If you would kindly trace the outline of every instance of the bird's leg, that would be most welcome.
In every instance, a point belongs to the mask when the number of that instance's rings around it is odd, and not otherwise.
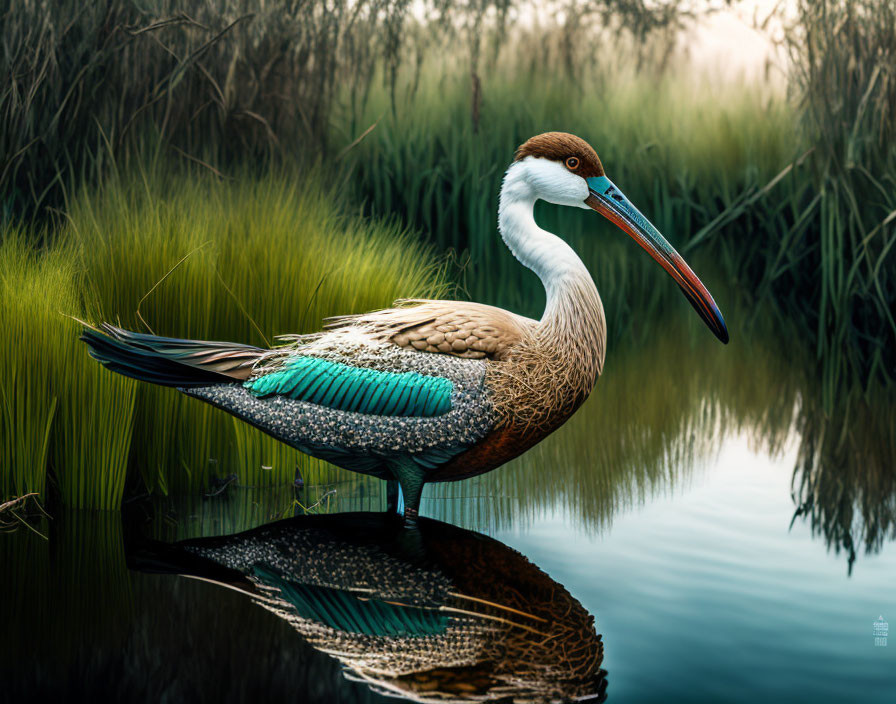
[[[423,486],[422,480],[412,486],[412,489],[405,493],[404,520],[406,526],[416,526]],[[413,489],[413,493],[409,492]]]
[[[404,519],[406,526],[416,525],[416,521],[423,488],[425,481],[423,469],[411,461],[406,462],[396,462],[391,465],[391,469],[400,486],[404,503]]]

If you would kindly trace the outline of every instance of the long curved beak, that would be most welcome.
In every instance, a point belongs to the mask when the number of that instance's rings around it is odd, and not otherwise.
[[[662,235],[606,176],[586,178],[589,189],[585,204],[604,216],[628,234],[656,261],[666,270],[679,286],[690,303],[717,338],[727,344],[729,340],[728,330],[718,307],[706,288],[684,260]]]

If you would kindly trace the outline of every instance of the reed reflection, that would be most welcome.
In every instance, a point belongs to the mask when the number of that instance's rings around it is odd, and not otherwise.
[[[896,539],[896,434],[896,404],[879,399],[875,401],[853,396],[839,401],[829,414],[817,405],[804,404],[796,420],[801,440],[793,481],[793,494],[797,506],[793,520],[808,520],[815,535],[821,536],[830,550],[846,556],[850,573],[859,553],[872,554],[879,552],[886,542]]]
[[[402,529],[392,517],[381,514],[355,513],[292,518],[231,536],[188,540],[175,544],[153,543],[129,549],[129,566],[142,571],[171,573],[208,581],[237,590],[290,624],[310,645],[344,664],[346,678],[364,682],[375,692],[420,702],[517,701],[535,702],[604,700],[606,687],[601,636],[595,632],[594,618],[559,584],[517,552],[484,535],[424,518],[416,530]]]

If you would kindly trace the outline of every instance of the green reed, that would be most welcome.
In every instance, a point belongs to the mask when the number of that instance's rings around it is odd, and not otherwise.
[[[79,326],[68,316],[85,317],[86,313],[70,248],[62,247],[51,252],[35,250],[24,242],[21,230],[6,231],[0,243],[0,310],[6,332],[2,360],[2,445],[0,469],[3,496],[36,491],[46,500],[46,469],[51,466],[58,489],[68,503],[78,507],[116,508],[124,489],[134,397],[134,384],[124,378],[113,378],[84,357],[82,345],[77,341]]]
[[[42,266],[20,230],[9,229],[0,248],[0,317],[4,322],[8,342],[0,361],[0,376],[3,380],[0,390],[0,432],[0,478],[2,482],[0,494],[4,499],[34,491],[43,496],[51,432],[59,398],[53,380],[58,367],[54,363],[55,350],[65,342],[62,326],[57,323],[58,309],[74,303],[71,267],[59,266],[60,262]],[[31,345],[25,344],[33,330],[46,327],[47,334]]]
[[[896,2],[863,0],[850,3],[841,1],[800,4],[801,23],[805,30],[805,41],[791,45],[796,67],[793,80],[802,91],[801,125],[815,149],[810,158],[815,190],[821,195],[818,221],[820,300],[817,323],[820,355],[836,363],[828,366],[828,387],[832,387],[838,377],[852,376],[856,368],[871,367],[868,385],[893,382],[896,363],[896,249],[896,70]]]
[[[450,3],[428,0],[413,7],[426,13],[425,24],[416,19],[410,2],[291,0],[273,3],[262,0],[114,0],[87,4],[70,0],[6,0],[0,3],[0,75],[11,77],[0,89],[0,221],[15,215],[41,215],[43,207],[60,205],[65,183],[73,178],[97,181],[109,170],[110,157],[120,163],[133,156],[148,132],[154,139],[155,155],[213,163],[218,168],[330,153],[330,143],[358,135],[333,132],[333,111],[342,100],[357,114],[381,78],[392,96],[396,93],[398,73],[415,68],[422,55],[441,54],[447,44],[468,73],[487,70],[487,60],[510,35],[509,9],[530,4],[525,0]],[[672,30],[689,11],[684,0],[664,3],[657,8],[624,0],[609,0],[598,13],[571,7],[567,24],[551,28],[572,71],[574,59],[567,46],[589,46],[591,37],[581,34],[598,25],[612,29],[616,42],[625,31],[639,38],[637,44],[652,53],[674,41]]]
[[[395,59],[408,2],[384,3],[374,0],[346,3],[244,0],[116,0],[87,4],[70,0],[7,0],[0,3],[0,73],[9,78],[0,89],[0,223],[14,215],[40,215],[42,207],[60,205],[66,183],[73,179],[99,180],[108,170],[111,159],[121,163],[138,151],[147,132],[153,137],[153,157],[213,161],[218,165],[263,162],[299,152],[316,152],[326,146],[331,105],[337,88],[346,87],[355,94],[363,93],[375,66]]]
[[[325,316],[383,307],[401,295],[438,295],[444,290],[442,265],[399,224],[340,215],[339,196],[306,178],[283,176],[222,182],[205,173],[162,177],[162,172],[143,172],[112,178],[100,189],[83,189],[71,197],[66,218],[46,251],[33,250],[12,230],[5,236],[0,255],[4,307],[11,331],[4,354],[4,431],[3,480],[6,494],[43,489],[44,472],[51,465],[63,502],[78,506],[118,508],[128,467],[139,473],[147,490],[171,493],[206,491],[211,477],[236,473],[241,484],[264,486],[292,482],[297,468],[302,475],[327,472],[326,466],[232,421],[227,415],[172,390],[141,385],[109,373],[92,360],[77,338],[79,326],[65,315],[96,321],[102,319],[158,334],[242,341],[266,347],[276,335],[316,330]]]
[[[796,20],[786,29],[785,42],[790,54],[790,82],[794,103],[800,156],[788,165],[780,177],[762,188],[745,192],[720,219],[707,225],[694,240],[712,239],[716,245],[738,252],[736,272],[753,286],[761,297],[774,301],[784,317],[799,322],[799,336],[811,339],[816,348],[825,409],[831,414],[839,398],[858,384],[870,398],[876,387],[891,387],[896,365],[896,246],[896,132],[894,116],[896,109],[896,3],[891,0],[798,2]],[[755,233],[739,245],[728,244],[731,231]]]

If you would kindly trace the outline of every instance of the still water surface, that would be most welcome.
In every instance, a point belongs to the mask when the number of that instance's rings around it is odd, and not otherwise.
[[[25,530],[1,537],[4,570],[2,679],[9,701],[73,700],[386,702],[385,693],[422,701],[602,699],[621,702],[896,701],[896,640],[875,635],[875,623],[896,620],[892,403],[825,408],[798,359],[764,344],[705,350],[705,339],[659,333],[654,346],[613,356],[595,395],[564,429],[509,467],[463,483],[427,487],[421,514],[444,522],[423,521],[419,534],[410,536],[376,514],[385,504],[383,484],[356,475],[302,491],[237,489],[214,499],[163,499],[135,504],[122,516],[64,513],[35,527],[49,533],[49,542]],[[307,517],[301,508],[323,500]]]

